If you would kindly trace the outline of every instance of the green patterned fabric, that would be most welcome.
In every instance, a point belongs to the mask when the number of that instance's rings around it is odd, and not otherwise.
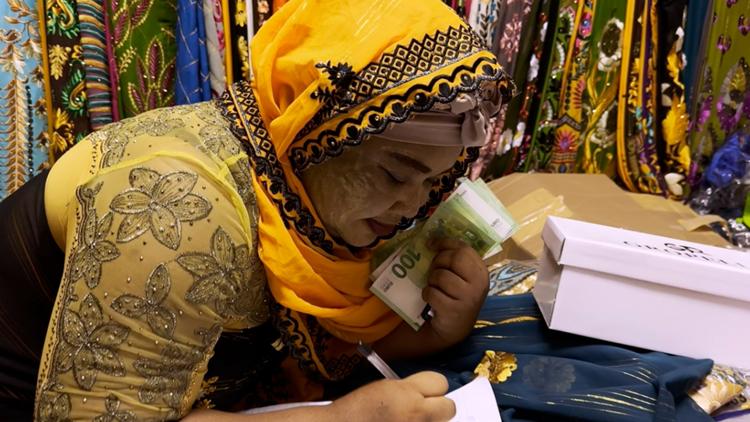
[[[175,0],[137,0],[133,1],[113,0],[108,5],[108,14],[116,59],[117,92],[115,96],[120,112],[120,118],[127,118],[152,109],[175,105],[175,74],[176,48],[175,32],[177,15]]]
[[[562,87],[562,79],[567,57],[567,50],[574,30],[577,7],[577,0],[561,0],[556,18],[556,22],[553,32],[553,46],[546,74],[543,77],[544,84],[541,96],[541,104],[537,111],[536,122],[530,143],[529,152],[523,170],[541,169],[547,167],[551,157],[551,153],[554,146],[554,131],[556,127],[560,104],[559,105]]]
[[[702,166],[706,166],[712,155],[730,134],[746,125],[750,120],[750,2],[734,0],[714,0],[713,10],[709,11],[706,25],[709,29],[708,36],[703,39],[705,56],[699,60],[704,64],[700,74],[698,85],[693,92],[697,100],[693,118],[694,130],[691,139],[694,159]]]
[[[45,7],[46,54],[48,61],[48,92],[50,119],[49,118],[50,153],[52,160],[58,158],[69,148],[90,132],[90,127],[85,78],[86,74],[76,0],[46,0]]]

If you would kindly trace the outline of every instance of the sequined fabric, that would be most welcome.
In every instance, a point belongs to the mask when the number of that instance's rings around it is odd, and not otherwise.
[[[64,239],[65,265],[40,363],[35,413],[38,420],[89,419],[112,417],[173,419],[185,416],[199,397],[211,397],[203,381],[214,348],[223,331],[249,329],[263,324],[268,316],[266,281],[256,251],[256,222],[254,200],[247,173],[247,158],[216,108],[210,103],[151,112],[113,125],[84,140],[60,161],[51,174],[52,209],[65,220],[55,237]],[[72,187],[57,178],[63,175],[76,181]]]

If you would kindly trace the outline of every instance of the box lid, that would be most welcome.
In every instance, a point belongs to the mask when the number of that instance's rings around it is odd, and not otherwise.
[[[542,238],[557,262],[562,265],[577,267],[668,286],[750,302],[750,253],[706,245],[557,217],[549,217],[542,234]]]

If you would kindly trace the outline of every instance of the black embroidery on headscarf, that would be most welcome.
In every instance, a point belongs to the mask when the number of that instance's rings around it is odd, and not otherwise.
[[[334,65],[330,62],[317,64],[316,67],[324,70],[334,89],[327,87],[320,87],[310,96],[323,104],[322,108],[319,112],[321,119],[328,119],[336,114],[346,112],[354,103],[354,94],[349,91],[351,84],[356,79],[356,75],[353,71],[352,66],[346,63],[341,63]]]
[[[471,66],[458,66],[450,76],[446,75],[433,79],[429,85],[415,85],[402,96],[386,97],[381,105],[367,108],[355,117],[342,120],[335,129],[323,132],[318,140],[328,135],[333,142],[309,145],[314,139],[305,143],[319,162],[342,153],[345,146],[359,145],[366,136],[382,132],[390,122],[404,122],[411,113],[430,109],[436,102],[449,103],[461,92],[473,92],[483,81],[495,81],[505,85],[505,96],[514,90],[513,84],[498,64],[483,56]],[[274,195],[281,193],[282,200],[277,197],[273,199],[286,226],[293,225],[298,234],[308,238],[311,244],[328,253],[332,253],[334,242],[316,221],[312,214],[302,203],[298,195],[289,188],[268,132],[265,128],[249,82],[241,81],[229,88],[217,101],[223,115],[232,123],[231,130],[239,138],[252,161],[256,175],[266,175],[272,181],[266,188]],[[414,217],[402,219],[392,234],[378,237],[375,242],[393,237],[399,231],[410,227],[414,220],[423,218],[454,188],[456,180],[466,174],[469,165],[475,161],[479,153],[479,148],[466,148],[452,169],[443,174],[433,187],[428,200]],[[290,157],[293,167],[297,167],[299,156],[300,147],[290,150]],[[348,136],[343,142],[337,142],[336,135],[346,132]],[[363,131],[358,128],[366,117],[369,125]],[[247,124],[253,139],[249,139],[243,121]],[[386,115],[385,111],[390,104],[393,113]],[[457,79],[461,80],[460,84],[454,85]],[[232,93],[236,95],[237,101],[233,100]],[[406,104],[411,97],[413,104]],[[476,74],[481,66],[482,74]]]
[[[279,333],[283,344],[287,346],[290,354],[297,362],[299,367],[308,374],[314,376],[320,380],[327,379],[333,381],[342,380],[352,372],[362,360],[361,356],[357,353],[334,356],[328,353],[329,344],[338,340],[321,326],[316,317],[299,313],[273,302],[271,306],[272,316],[272,321]],[[323,368],[318,368],[317,360]],[[321,369],[325,370],[327,376],[322,373]]]
[[[505,103],[515,93],[515,87],[507,75],[494,58],[482,57],[470,65],[457,66],[450,75],[442,75],[432,79],[429,83],[414,85],[402,95],[387,96],[378,104],[362,109],[352,116],[342,119],[334,128],[324,130],[300,145],[290,149],[290,158],[295,172],[299,174],[311,165],[319,164],[328,159],[340,155],[346,146],[357,146],[368,136],[381,133],[392,123],[402,123],[414,112],[422,112],[430,110],[435,103],[451,103],[461,92],[472,92],[478,90],[483,83],[496,83]]]
[[[239,139],[243,140],[242,144],[252,161],[254,170],[257,175],[267,175],[271,182],[267,189],[273,194],[281,193],[283,200],[273,199],[286,226],[293,225],[299,234],[308,238],[312,244],[329,253],[333,251],[333,242],[322,227],[316,224],[313,215],[302,203],[298,195],[290,190],[269,135],[263,124],[252,90],[247,82],[242,81],[234,85],[230,91],[235,91],[241,110],[237,110],[229,90],[217,100],[221,112],[231,123],[231,130]],[[397,226],[394,232],[386,236],[380,236],[378,240],[391,238],[398,230],[409,228],[415,219],[420,219],[426,216],[433,207],[440,203],[444,195],[453,190],[456,180],[465,174],[470,164],[478,158],[479,148],[467,148],[451,169],[440,177],[433,186],[426,204],[421,207],[417,215],[411,218],[404,218]],[[431,107],[435,101],[451,102],[458,91],[454,89],[446,98],[430,97],[422,93],[416,94],[415,102],[425,107]],[[396,115],[389,117],[391,121],[405,120],[413,110],[405,108]],[[252,131],[250,135],[254,137],[253,141],[248,139],[242,120],[246,120]],[[377,133],[378,126],[357,135],[363,137],[370,133]],[[338,148],[330,151],[337,151],[340,155],[343,144],[337,143]],[[247,117],[243,119],[240,113]]]
[[[216,101],[222,113],[231,123],[231,130],[242,142],[243,147],[252,161],[253,168],[257,176],[267,176],[271,183],[264,187],[274,195],[279,195],[272,198],[287,228],[291,224],[299,234],[309,239],[312,245],[319,248],[328,253],[333,253],[333,242],[322,227],[316,224],[315,219],[309,209],[305,207],[298,195],[290,189],[267,130],[264,125],[253,93],[249,83],[242,81],[228,88],[225,93]],[[237,101],[233,99],[232,92],[236,97]],[[247,124],[249,133],[244,129]]]
[[[428,74],[465,58],[484,49],[483,41],[466,24],[458,27],[449,27],[444,31],[439,30],[421,39],[412,39],[408,45],[397,45],[392,52],[386,53],[377,61],[369,64],[355,75],[350,65],[343,63],[331,66],[331,62],[315,66],[324,69],[335,88],[333,92],[321,87],[311,96],[323,102],[323,106],[297,136],[297,140],[301,139],[334,116],[345,112],[403,83]],[[327,95],[334,95],[331,101],[322,101],[328,99]]]
[[[359,145],[367,136],[380,133],[386,129],[389,124],[403,122],[414,112],[428,111],[435,103],[451,103],[461,92],[474,92],[484,83],[494,83],[506,102],[515,90],[513,83],[493,57],[481,56],[470,64],[457,66],[450,74],[436,77],[427,83],[412,86],[402,95],[385,96],[379,104],[366,107],[351,116],[346,116],[332,129],[325,130],[302,145],[290,149],[289,158],[294,169],[298,173],[305,168],[341,154],[345,147]],[[410,42],[409,46],[397,46],[392,53],[385,53],[378,62],[369,65],[356,75],[347,63],[319,64],[331,82],[332,91],[319,91],[318,98],[327,105],[330,113],[340,115],[385,91],[463,59],[482,50],[482,45],[470,29],[463,26]],[[231,86],[217,102],[225,117],[232,121],[232,131],[243,143],[251,160],[256,175],[268,177],[265,187],[270,193],[286,226],[292,226],[314,246],[332,254],[335,242],[315,219],[296,193],[290,189],[267,130],[264,125],[250,85],[243,81]],[[456,179],[464,175],[470,165],[478,156],[478,148],[467,148],[452,169],[443,174],[433,187],[428,200],[414,217],[403,219],[392,234],[377,239],[389,239],[399,230],[409,228],[414,220],[423,218],[454,188]],[[315,121],[322,115],[320,111],[301,133],[319,126]]]

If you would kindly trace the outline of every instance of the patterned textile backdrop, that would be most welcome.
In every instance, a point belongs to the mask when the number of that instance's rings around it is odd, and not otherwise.
[[[6,196],[20,187],[38,170],[47,164],[46,106],[44,96],[44,83],[40,29],[36,2],[24,0],[6,0],[0,3],[0,13],[4,17],[0,22],[0,99],[3,103],[0,112],[0,198]]]
[[[596,0],[444,0],[470,24],[515,80],[519,93],[498,116],[470,176],[491,179],[516,171],[605,173],[626,189],[683,199],[700,180],[700,173],[715,151],[734,132],[746,126],[750,112],[750,2],[739,0],[692,2],[685,0],[638,0],[623,2]],[[250,46],[254,35],[286,0],[0,0],[4,18],[0,22],[0,97],[7,103],[0,111],[0,198],[8,195],[45,166],[50,165],[93,130],[154,108],[204,101],[221,95],[227,83],[251,79]]]

